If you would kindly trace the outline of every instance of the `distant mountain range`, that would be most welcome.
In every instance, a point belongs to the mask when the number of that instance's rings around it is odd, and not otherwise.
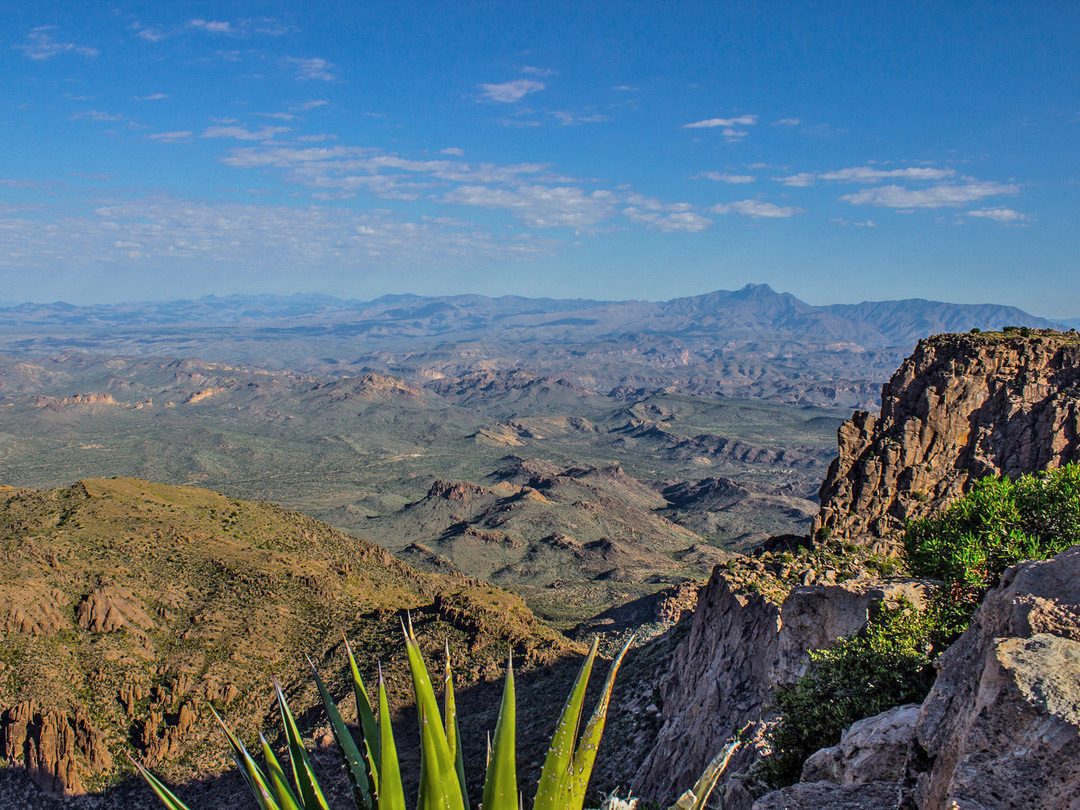
[[[333,377],[375,372],[395,375],[417,385],[446,378],[524,370],[602,394],[629,396],[659,390],[696,395],[769,399],[791,404],[875,408],[881,384],[919,339],[934,333],[1000,329],[1007,325],[1052,328],[1059,325],[1009,306],[953,304],[916,299],[814,307],[790,294],[751,284],[737,291],[720,291],[661,302],[503,297],[388,295],[368,302],[320,295],[239,295],[179,301],[86,306],[28,303],[5,309],[0,320],[0,351],[18,356],[81,353],[145,357],[184,357]]]
[[[456,295],[452,296],[387,295],[368,302],[313,294],[208,296],[193,300],[78,306],[62,303],[9,305],[5,317],[11,325],[68,327],[133,327],[155,325],[245,326],[268,325],[294,330],[303,326],[312,333],[367,335],[374,337],[491,335],[504,332],[547,338],[575,336],[609,337],[632,332],[686,336],[721,334],[728,339],[783,336],[854,341],[867,348],[907,345],[930,333],[996,329],[1012,324],[1040,328],[1076,324],[1080,319],[1064,324],[1039,318],[1014,307],[992,304],[957,304],[919,299],[813,306],[787,293],[778,293],[766,284],[749,284],[737,291],[720,291],[661,302],[534,298],[511,296]]]

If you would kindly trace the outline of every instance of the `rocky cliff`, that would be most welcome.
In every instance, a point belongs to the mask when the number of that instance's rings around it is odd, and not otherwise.
[[[1080,808],[1080,546],[1075,546],[1046,561],[1021,563],[1006,571],[999,585],[989,593],[962,637],[939,658],[937,681],[921,706],[899,707],[852,725],[837,746],[821,750],[806,761],[801,783],[766,795],[752,805],[755,810],[881,810],[891,808],[990,810],[1025,807],[1064,810]]]
[[[820,490],[821,509],[813,525],[816,536],[863,538],[871,542],[895,535],[907,519],[927,515],[964,492],[972,481],[989,474],[1019,475],[1080,460],[1080,338],[1075,334],[1046,331],[1022,335],[1019,331],[987,334],[941,335],[922,340],[883,389],[880,417],[860,410],[838,430],[839,451]]]

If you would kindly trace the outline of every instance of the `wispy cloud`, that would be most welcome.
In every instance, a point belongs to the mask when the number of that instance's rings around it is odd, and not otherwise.
[[[290,121],[295,120],[297,116],[295,114],[282,112],[267,113],[261,112],[257,112],[253,115],[260,117]]]
[[[233,33],[232,23],[225,21],[210,21],[199,18],[188,20],[187,25],[190,28],[197,29],[214,34],[228,34]]]
[[[632,222],[645,225],[647,228],[669,233],[674,232],[699,232],[705,230],[713,224],[712,220],[691,211],[687,211],[664,214],[656,211],[643,210],[636,207],[628,207],[621,212]]]
[[[787,218],[802,212],[803,209],[795,207],[783,207],[770,203],[752,199],[749,199],[730,203],[714,205],[709,209],[710,213],[720,215],[732,213],[757,218]]]
[[[956,175],[955,170],[929,167],[906,167],[894,169],[882,169],[871,166],[861,166],[823,172],[804,172],[785,177],[774,177],[773,180],[794,187],[803,187],[812,185],[818,180],[868,184],[890,179],[903,179],[917,181],[933,181],[947,179]]]
[[[489,100],[504,103],[513,103],[518,101],[528,94],[544,90],[546,86],[544,83],[530,79],[521,79],[497,84],[479,84],[483,97]]]
[[[97,110],[89,110],[75,113],[71,117],[72,121],[82,119],[103,122],[113,122],[123,120],[123,114],[111,114]]]
[[[136,100],[144,101],[148,101],[161,100],[169,98],[171,96],[169,94],[161,93],[155,93],[150,95],[142,96],[136,96]]]
[[[801,123],[801,119],[796,117],[789,118],[783,118],[776,121],[774,123],[775,126],[785,126],[789,127],[793,126],[797,126]]]
[[[285,57],[283,61],[287,65],[295,69],[297,79],[306,80],[336,81],[337,77],[333,72],[334,64],[322,58],[307,58]]]
[[[453,156],[464,156],[465,153],[464,150],[458,147],[448,147],[440,151],[440,154],[448,155]]]
[[[617,91],[624,92],[637,92],[640,88],[636,86],[627,85],[626,84],[614,86],[612,89]]]
[[[713,171],[703,171],[694,177],[709,180],[731,184],[742,184],[751,183],[756,180],[756,176],[724,173]]]
[[[43,26],[32,29],[27,36],[28,43],[13,46],[17,49],[22,51],[30,58],[36,60],[43,60],[64,53],[73,53],[89,57],[99,56],[99,51],[97,49],[72,43],[55,40],[49,32],[57,28],[54,26]]]
[[[738,126],[743,126],[756,125],[758,118],[756,115],[744,115],[734,118],[715,118],[702,120],[692,123],[684,124],[682,128],[714,128],[719,127],[730,128]]]
[[[611,120],[609,116],[601,114],[595,114],[575,113],[570,111],[560,110],[550,111],[549,114],[558,120],[563,126],[570,126],[588,123],[606,122]]]
[[[271,139],[277,135],[292,131],[291,127],[266,126],[254,131],[250,131],[241,126],[214,126],[206,129],[199,137],[204,138],[229,138],[250,141],[263,141]]]
[[[316,99],[295,106],[291,109],[302,111],[306,111],[327,105],[329,102],[326,100]]]
[[[465,185],[452,190],[440,198],[443,202],[487,208],[508,210],[514,213],[530,228],[543,228],[561,226],[576,228],[588,228],[612,217],[615,212],[616,197],[610,192],[603,190],[588,192],[578,187],[566,186],[523,185],[513,189],[474,185]]]
[[[171,131],[147,135],[149,139],[165,143],[171,143],[181,141],[191,137],[193,133],[190,131]]]
[[[543,78],[549,77],[558,73],[552,69],[540,68],[532,66],[524,66],[520,69],[522,73],[539,76]]]
[[[151,28],[141,28],[136,34],[137,38],[150,42],[155,43],[165,39],[168,35],[160,30]]]
[[[1005,224],[1018,224],[1030,220],[1029,216],[1015,210],[1004,207],[996,207],[973,210],[966,212],[966,216],[988,219]]]
[[[971,180],[963,183],[944,183],[925,188],[913,189],[897,185],[879,186],[862,190],[856,193],[842,196],[840,200],[856,205],[867,205],[903,209],[930,209],[944,207],[957,207],[989,197],[1016,194],[1020,188],[1016,185]]]

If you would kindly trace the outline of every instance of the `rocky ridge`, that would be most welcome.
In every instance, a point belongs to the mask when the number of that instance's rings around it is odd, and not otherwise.
[[[1080,460],[1080,336],[1040,330],[1027,337],[1018,331],[989,334],[941,335],[923,340],[883,388],[880,416],[860,410],[838,430],[839,452],[819,491],[821,507],[812,527],[817,536],[858,537],[870,542],[892,538],[908,519],[928,515],[962,494],[977,479],[990,474],[1016,476]]]

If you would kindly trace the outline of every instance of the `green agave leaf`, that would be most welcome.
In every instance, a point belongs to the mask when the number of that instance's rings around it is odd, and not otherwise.
[[[601,695],[592,715],[580,739],[574,756],[572,768],[572,783],[570,808],[579,808],[583,806],[586,790],[594,765],[606,721],[606,716],[615,679],[624,657],[635,640],[635,636],[631,636],[610,666]]]
[[[712,760],[696,783],[693,789],[687,791],[667,810],[704,810],[706,803],[727,766],[731,758],[742,744],[741,738],[737,738],[731,742]]]
[[[482,806],[483,810],[518,810],[518,794],[516,774],[516,711],[515,688],[511,657],[508,663],[503,695],[495,732],[494,748],[490,748],[489,759],[483,793]]]
[[[274,684],[282,717],[282,722],[286,733],[293,773],[293,778],[306,810],[329,810],[328,806],[313,771],[298,728],[290,711],[279,683],[275,679]]]
[[[247,751],[243,744],[229,728],[211,706],[211,711],[228,738],[233,756],[253,795],[262,810],[284,810],[278,804],[272,795],[267,778]]]
[[[326,711],[330,719],[339,751],[346,764],[358,810],[374,810],[373,791],[369,781],[369,770],[365,759],[347,727],[333,699],[310,658],[307,658]]]
[[[282,810],[304,810],[304,809],[288,784],[284,771],[264,736],[260,733],[260,741],[264,759],[266,764],[269,786]]]
[[[444,725],[451,756],[454,761],[456,774],[462,790],[462,800],[465,810],[470,810],[464,769],[463,750],[458,723],[448,640],[445,647],[444,689]]]
[[[352,677],[357,708],[357,714],[364,739],[367,743],[372,755],[371,762],[375,766],[380,760],[380,739],[379,728],[376,722],[375,716],[349,642],[345,639]],[[374,767],[376,783],[378,774],[378,768]]]
[[[379,763],[380,778],[377,805],[378,810],[405,810],[405,800],[393,734],[384,682],[380,673],[378,698],[380,715],[379,726],[381,737],[381,757]]]
[[[409,626],[406,630],[406,646],[419,716],[421,741],[421,771],[420,794],[418,805],[419,810],[441,798],[442,804],[435,805],[446,810],[464,810],[462,795],[463,791],[457,775],[455,763],[451,756],[445,732],[439,720],[441,713],[421,651],[413,633],[410,620]],[[438,795],[428,794],[429,785],[438,785]],[[428,718],[435,718],[435,722],[428,722]]]
[[[191,810],[161,782],[146,769],[129,755],[129,759],[138,772],[151,788],[156,795],[169,810]]]
[[[568,810],[568,802],[572,787],[571,769],[575,744],[588,680],[597,654],[598,640],[595,640],[579,672],[551,741],[541,774],[533,810]]]

